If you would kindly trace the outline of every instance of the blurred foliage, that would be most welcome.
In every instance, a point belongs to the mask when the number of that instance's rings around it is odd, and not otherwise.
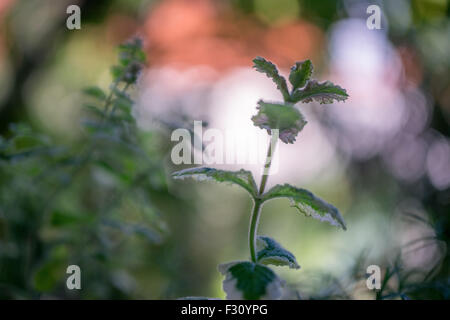
[[[160,243],[167,234],[167,227],[155,198],[171,201],[175,207],[181,203],[168,193],[161,153],[156,147],[158,138],[151,132],[140,132],[131,113],[133,101],[128,93],[135,83],[145,61],[141,40],[135,40],[119,47],[119,64],[112,68],[113,82],[108,93],[97,87],[90,87],[85,90],[88,102],[85,106],[84,134],[76,143],[68,145],[56,145],[52,138],[23,124],[11,125],[9,134],[0,140],[0,277],[0,298],[70,297],[79,295],[84,298],[125,298],[133,291],[136,284],[129,272],[143,268],[151,258],[145,248]],[[82,266],[83,290],[78,293],[65,292],[65,270],[70,263]],[[137,245],[143,249],[129,251]]]

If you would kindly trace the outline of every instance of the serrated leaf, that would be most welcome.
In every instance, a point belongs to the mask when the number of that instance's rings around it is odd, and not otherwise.
[[[335,226],[340,227],[344,230],[346,230],[346,224],[337,208],[312,194],[310,191],[292,186],[288,184],[277,185],[272,188],[266,193],[262,197],[263,202],[275,198],[287,198],[291,201],[291,205],[307,216],[310,216],[321,221],[325,221]]]
[[[294,102],[300,102],[306,103],[311,102],[315,100],[322,104],[328,104],[333,102],[334,100],[339,101],[345,101],[348,97],[346,90],[337,85],[335,85],[329,81],[319,82],[316,80],[310,80],[303,89],[298,89],[294,91],[291,97]]]
[[[293,143],[298,133],[302,130],[306,123],[303,116],[298,109],[289,104],[268,103],[260,100],[257,107],[258,113],[254,116],[252,118],[254,125],[267,130],[268,134],[271,134],[273,129],[279,129],[279,138],[285,143]]]
[[[257,262],[267,265],[271,264],[278,266],[287,266],[293,269],[299,269],[300,267],[297,262],[295,256],[289,251],[285,249],[277,242],[273,239],[269,237],[265,236],[258,236],[257,241]]]
[[[216,169],[212,168],[202,167],[196,167],[179,171],[172,174],[173,178],[176,179],[192,178],[200,181],[205,180],[235,184],[240,186],[249,192],[252,196],[256,197],[257,193],[257,187],[251,172],[242,169],[238,171],[229,171]]]
[[[278,89],[282,93],[284,100],[289,101],[290,97],[285,78],[279,74],[277,67],[272,63],[268,61],[261,57],[256,57],[253,61],[254,65],[253,67],[258,71],[262,73],[266,74],[267,77],[271,78],[276,85]]]
[[[219,265],[218,270],[225,276],[225,280],[223,282],[223,289],[226,293],[229,300],[236,300],[245,299],[249,300],[266,299],[272,300],[281,298],[282,292],[282,287],[283,283],[271,269],[261,264],[245,261],[236,261],[230,263]]]
[[[313,66],[310,60],[304,60],[306,61],[296,62],[296,63],[291,69],[290,75],[289,76],[289,80],[293,87],[293,91],[306,85],[307,82],[310,78],[312,74],[313,70]]]

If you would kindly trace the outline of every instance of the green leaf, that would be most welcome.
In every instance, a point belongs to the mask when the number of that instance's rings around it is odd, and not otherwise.
[[[258,236],[257,241],[257,250],[258,248],[257,257],[257,262],[267,265],[271,264],[278,266],[288,266],[293,269],[299,269],[300,267],[297,262],[295,257],[292,253],[285,249],[277,242],[273,239],[269,237],[265,236]]]
[[[118,108],[123,111],[127,114],[131,115],[132,107],[132,101],[122,98],[118,98],[114,101],[114,105]]]
[[[218,270],[225,276],[225,280],[223,282],[223,289],[226,293],[229,300],[244,299],[250,300],[265,299],[277,299],[281,298],[282,292],[282,282],[271,269],[261,264],[245,261],[244,262],[236,261],[230,263],[219,265]]]
[[[37,138],[39,137],[35,137],[31,135],[17,135],[19,136],[15,136],[12,140],[14,144],[14,150],[17,151],[23,151],[45,146],[44,144],[43,146],[43,141]]]
[[[291,97],[293,102],[300,102],[306,103],[311,102],[315,100],[322,104],[327,104],[333,102],[333,100],[340,101],[345,101],[348,97],[346,90],[337,85],[335,85],[329,81],[319,82],[316,80],[310,80],[303,89],[298,89],[294,91]]]
[[[64,281],[65,277],[65,272],[68,265],[67,261],[69,256],[67,248],[63,245],[59,245],[51,249],[49,255],[43,264],[38,267],[34,274],[33,280],[35,289],[40,292],[48,292],[52,290],[59,284]]]
[[[76,214],[72,212],[68,212],[60,210],[55,210],[52,214],[50,219],[50,223],[52,226],[59,227],[65,227],[75,225],[80,225],[84,224],[85,225],[89,223],[94,222],[95,218],[91,215],[81,214]]]
[[[110,69],[110,71],[114,81],[116,81],[120,80],[123,76],[125,72],[125,67],[123,66],[112,66]]]
[[[117,98],[119,98],[123,100],[122,103],[127,103],[131,106],[133,103],[133,101],[127,93],[120,89],[112,87],[111,89]]]
[[[291,205],[307,216],[310,216],[321,221],[326,221],[335,226],[340,227],[346,231],[346,224],[337,208],[317,197],[310,192],[304,189],[297,188],[288,184],[283,185],[277,185],[272,188],[266,193],[262,197],[263,202],[275,198],[287,198],[291,201]]]
[[[258,113],[254,116],[252,118],[254,125],[267,130],[268,134],[272,134],[272,129],[279,129],[279,138],[285,143],[293,143],[298,133],[302,130],[306,123],[303,116],[298,109],[297,109],[290,104],[268,103],[261,100],[258,101]]]
[[[102,89],[98,87],[94,86],[92,86],[84,89],[83,91],[85,94],[100,100],[104,100],[106,99],[106,95]]]
[[[289,80],[293,87],[293,91],[304,86],[310,78],[312,74],[313,70],[313,66],[310,60],[304,60],[306,61],[296,62],[296,63],[291,69],[290,75],[289,76]]]
[[[277,67],[272,63],[268,61],[261,57],[256,57],[253,61],[254,65],[253,67],[258,71],[262,73],[266,74],[267,77],[271,78],[276,85],[278,89],[282,93],[284,100],[289,101],[290,97],[287,86],[285,78],[279,74]]]
[[[102,118],[105,116],[105,112],[96,106],[94,105],[89,104],[85,104],[84,106],[83,104],[84,109],[90,114],[97,117]]]
[[[229,183],[238,185],[242,187],[250,193],[255,198],[257,194],[257,187],[251,172],[242,169],[238,171],[228,171],[211,168],[203,167],[195,167],[178,171],[172,174],[173,178],[176,179],[192,178],[199,181],[206,180]]]

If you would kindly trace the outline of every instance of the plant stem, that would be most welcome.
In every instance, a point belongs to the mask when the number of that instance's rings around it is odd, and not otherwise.
[[[256,243],[257,227],[259,222],[259,218],[261,210],[261,200],[259,199],[255,199],[251,219],[249,233],[249,243],[251,258],[252,262],[256,262]]]
[[[276,146],[278,139],[278,135],[276,134],[272,134],[272,136],[268,149],[265,164],[258,195],[263,195],[264,191],[267,181],[269,174],[270,167],[272,162],[272,156],[275,151]]]
[[[260,197],[264,192],[268,177],[270,168],[272,161],[272,155],[274,154],[276,146],[278,139],[278,134],[272,134],[271,140],[269,144],[263,173],[257,198],[254,199],[254,204],[251,217],[249,233],[249,245],[251,257],[252,262],[256,262],[257,258],[256,253],[256,242],[257,232],[261,210],[262,201]]]

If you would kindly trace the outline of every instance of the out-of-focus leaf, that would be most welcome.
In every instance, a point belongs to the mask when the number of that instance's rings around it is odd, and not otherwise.
[[[37,147],[48,146],[51,142],[48,136],[34,130],[30,126],[23,124],[17,124],[13,123],[15,124],[11,124],[9,128],[12,134],[11,138],[4,142],[4,148],[8,147],[9,151],[14,152],[27,150],[32,149]]]
[[[285,249],[277,242],[273,239],[269,237],[265,236],[258,236],[257,241],[257,250],[258,248],[257,257],[257,262],[268,265],[270,264],[278,266],[287,266],[293,269],[299,269],[300,267],[297,262],[295,256],[289,251]]]
[[[91,216],[83,214],[77,214],[59,210],[55,210],[52,214],[51,217],[50,222],[53,226],[60,227],[67,226],[78,225],[82,223],[86,223],[94,220],[94,216]]]
[[[295,140],[298,133],[302,130],[306,123],[302,115],[299,110],[289,104],[268,103],[261,100],[258,101],[258,113],[254,116],[252,118],[254,125],[267,130],[270,135],[273,129],[279,129],[279,138],[285,143],[293,143]]]
[[[35,289],[41,292],[48,292],[55,288],[58,283],[64,282],[66,269],[68,265],[67,261],[68,257],[68,252],[66,247],[61,245],[53,248],[50,254],[48,259],[38,268],[34,276],[34,283]]]
[[[29,135],[20,135],[13,138],[14,147],[15,151],[20,151],[29,150],[38,147],[42,147],[43,145],[42,141],[33,136]]]
[[[328,104],[333,102],[334,100],[339,101],[345,101],[348,97],[346,90],[337,85],[335,85],[329,81],[319,82],[316,80],[310,80],[303,89],[298,89],[294,91],[291,97],[293,102],[300,102],[306,103],[311,102],[315,100],[322,104]]]
[[[249,300],[268,299],[272,300],[281,298],[282,294],[282,282],[271,269],[261,264],[247,261],[235,261],[230,263],[219,265],[218,269],[225,277],[223,284],[223,289],[226,293],[229,300],[238,300],[245,299]]]
[[[312,74],[313,70],[313,66],[310,60],[304,60],[306,61],[296,62],[296,63],[291,69],[290,75],[289,76],[289,80],[293,87],[293,91],[304,86],[310,78]]]
[[[251,172],[242,169],[238,171],[228,171],[211,168],[203,167],[198,167],[194,168],[191,168],[178,171],[172,174],[174,179],[179,179],[192,178],[200,181],[204,180],[208,180],[217,182],[221,182],[239,185],[249,192],[252,196],[256,197],[257,193],[257,187]]]
[[[114,105],[118,108],[123,111],[127,114],[131,114],[132,104],[132,100],[128,97],[120,97],[114,101]]]
[[[111,70],[111,74],[113,78],[114,81],[117,81],[123,77],[125,68],[122,66],[112,66],[110,70]]]
[[[84,89],[83,92],[87,95],[100,100],[104,100],[106,99],[106,95],[102,89],[96,86],[92,86]]]
[[[288,184],[277,185],[272,188],[263,195],[262,200],[265,201],[276,198],[287,198],[291,201],[291,205],[307,216],[310,216],[321,221],[325,221],[335,226],[340,227],[346,231],[346,224],[337,208],[312,194],[310,191],[292,186]]]
[[[14,129],[12,129],[13,135],[10,139],[4,140],[0,148],[0,158],[1,158],[7,161],[11,164],[21,161],[35,159],[41,157],[51,157],[55,158],[61,155],[64,150],[64,148],[53,146],[48,136],[34,131],[30,128],[26,126],[14,126]]]
[[[100,118],[104,117],[105,115],[104,111],[99,108],[96,106],[88,104],[83,105],[83,106],[86,110],[88,112],[91,114],[96,116]]]
[[[116,97],[124,100],[123,103],[127,102],[131,106],[133,102],[133,101],[129,95],[125,92],[124,91],[117,88],[112,88],[112,90]]]
[[[256,57],[253,61],[254,65],[253,67],[258,71],[262,73],[266,74],[267,77],[271,78],[276,85],[278,89],[282,94],[285,101],[288,101],[290,97],[287,86],[285,78],[279,74],[277,67],[272,63],[268,61],[261,57]]]

